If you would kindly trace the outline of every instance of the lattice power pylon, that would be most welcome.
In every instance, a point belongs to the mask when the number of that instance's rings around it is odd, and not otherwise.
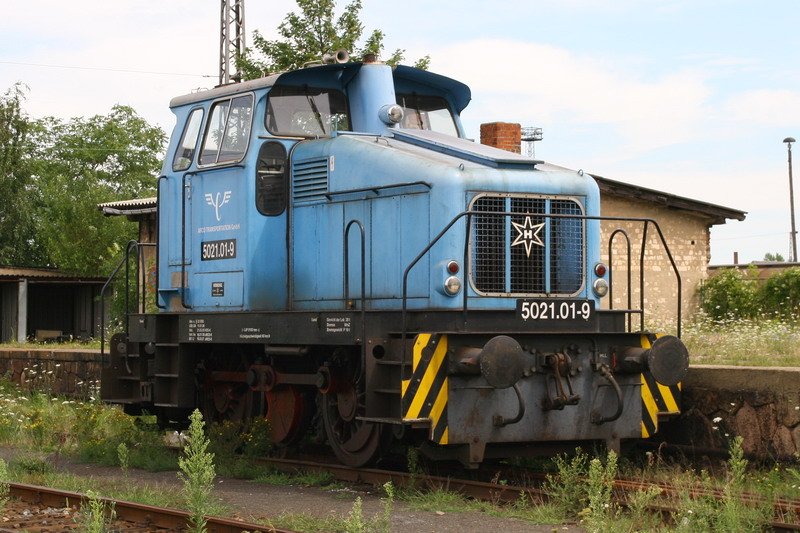
[[[244,0],[221,0],[220,62],[219,85],[241,81],[241,73],[236,65],[236,58],[245,53],[245,31]]]
[[[535,157],[535,147],[534,143],[543,140],[543,135],[542,128],[538,127],[521,127],[521,140],[525,148],[525,154],[529,157]]]

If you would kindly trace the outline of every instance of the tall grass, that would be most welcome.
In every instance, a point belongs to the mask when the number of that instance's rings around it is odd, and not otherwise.
[[[693,320],[684,325],[682,337],[689,351],[692,364],[709,364],[771,366],[800,366],[800,321],[786,318],[777,318],[766,315],[760,315],[753,318],[728,318],[714,319],[703,313],[698,313]]]

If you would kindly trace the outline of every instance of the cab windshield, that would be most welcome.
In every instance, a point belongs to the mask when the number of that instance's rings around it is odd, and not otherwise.
[[[317,88],[305,86],[275,86],[270,92],[266,120],[266,127],[272,134],[279,135],[306,136],[313,137],[328,136],[334,131],[350,131],[350,124],[345,95],[338,90]]]
[[[407,94],[397,93],[397,104],[404,109],[404,116],[400,124],[401,128],[429,130],[458,137],[458,131],[452,114],[446,100],[442,97],[438,96],[420,95],[415,93]]]

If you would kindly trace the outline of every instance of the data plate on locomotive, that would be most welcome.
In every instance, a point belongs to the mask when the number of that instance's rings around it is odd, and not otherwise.
[[[526,321],[546,321],[587,323],[593,320],[595,315],[595,304],[594,300],[574,299],[561,299],[549,298],[547,299],[518,299],[516,307],[517,316]]]
[[[201,243],[201,260],[205,261],[210,260],[230,259],[236,257],[236,239],[224,239],[226,240],[206,241]]]

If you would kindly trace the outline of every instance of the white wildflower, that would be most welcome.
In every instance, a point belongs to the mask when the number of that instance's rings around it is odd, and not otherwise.
[[[714,423],[718,423],[722,421],[722,417],[715,417],[713,420]]]

